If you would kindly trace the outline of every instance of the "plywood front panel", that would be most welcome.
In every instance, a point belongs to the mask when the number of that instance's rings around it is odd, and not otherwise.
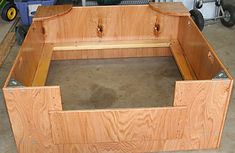
[[[174,139],[181,138],[183,134],[186,108],[182,107],[178,107],[174,108],[163,108],[141,109],[118,110],[90,111],[60,111],[50,112],[50,116],[52,127],[52,132],[55,144],[83,143],[123,142],[128,141],[153,140]]]
[[[51,133],[51,129],[49,117],[48,112],[50,110],[61,110],[60,91],[58,87],[51,87],[45,88],[6,88],[3,90],[7,108],[17,148],[19,153],[53,153],[57,152],[57,147],[53,145]]]
[[[70,144],[58,145],[60,148],[61,153],[108,153],[143,153],[147,152],[166,151],[172,151],[176,143],[175,142],[181,141],[178,139],[174,139],[172,140],[165,140],[145,141],[133,141],[123,142],[103,143],[83,144]]]
[[[214,80],[212,81],[176,81],[176,87],[174,101],[174,106],[184,106],[186,105],[188,109],[187,112],[186,126],[185,129],[184,138],[187,138],[190,143],[196,148],[202,148],[200,149],[209,148],[213,148],[218,147],[223,125],[224,124],[225,114],[227,111],[227,106],[229,102],[229,97],[232,86],[232,80]]]
[[[157,12],[153,10],[147,5],[133,6],[112,6],[86,7],[78,8],[74,7],[71,11],[61,16],[45,20],[43,25],[46,33],[45,38],[47,42],[66,42],[89,41],[119,40],[127,40],[150,39],[167,38],[165,39],[177,38],[178,26],[179,17],[165,15],[161,15]],[[154,30],[155,24],[158,25],[159,31],[157,32]],[[98,32],[97,28],[98,29],[102,29],[102,32]]]
[[[138,57],[147,57],[166,56],[172,56],[170,51],[169,48],[140,48],[138,49],[114,49],[96,50],[74,50],[58,51],[54,51],[53,53],[52,60],[60,60],[79,59],[96,59],[115,58],[119,58]]]

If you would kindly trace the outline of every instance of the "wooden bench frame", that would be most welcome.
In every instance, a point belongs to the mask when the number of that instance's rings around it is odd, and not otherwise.
[[[44,153],[49,152],[54,153],[87,152],[145,152],[202,149],[215,148],[219,147],[233,84],[233,79],[212,48],[191,19],[187,10],[181,3],[150,3],[149,5],[129,6],[75,7],[68,5],[45,7],[39,7],[28,33],[4,86],[3,91],[18,152],[23,153]],[[150,57],[153,56],[173,56],[184,80],[175,82],[174,101],[172,107],[115,109],[82,110],[66,111],[62,110],[60,86],[45,86],[47,76],[51,60],[92,59],[143,57]],[[12,79],[16,80],[16,84],[11,84]],[[221,78],[220,73],[225,76]]]

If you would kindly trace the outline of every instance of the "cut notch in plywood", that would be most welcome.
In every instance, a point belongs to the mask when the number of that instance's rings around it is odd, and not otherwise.
[[[58,51],[73,50],[87,50],[106,49],[119,49],[138,48],[149,48],[153,47],[156,48],[160,48],[169,47],[170,45],[170,40],[134,40],[130,41],[114,41],[96,42],[86,42],[68,43],[63,43],[55,44],[53,48],[54,51]]]

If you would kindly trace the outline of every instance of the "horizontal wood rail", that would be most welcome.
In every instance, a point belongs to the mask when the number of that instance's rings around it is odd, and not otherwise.
[[[65,43],[55,44],[53,48],[54,51],[74,50],[88,50],[105,49],[119,49],[138,48],[149,48],[153,47],[156,48],[160,48],[169,47],[170,45],[170,40],[133,40],[131,41],[115,41],[97,42],[87,42],[69,43]]]
[[[72,51],[86,50],[109,49],[123,49],[144,48],[165,48],[169,47],[175,60],[178,67],[182,75],[185,80],[193,80],[197,79],[191,67],[188,63],[183,53],[183,51],[178,41],[176,40],[172,41],[168,40],[137,40],[133,41],[125,41],[93,42],[88,42],[72,43],[48,44],[44,44],[42,55],[37,68],[32,85],[33,86],[41,86],[45,85],[46,80],[50,65],[50,62],[52,58],[52,53],[54,52],[67,51],[71,50]]]
[[[195,80],[197,79],[194,72],[193,71],[191,67],[187,61],[187,60],[183,53],[183,50],[180,45],[178,41],[176,40],[175,40],[171,42],[170,48],[175,60],[178,67],[184,80]]]

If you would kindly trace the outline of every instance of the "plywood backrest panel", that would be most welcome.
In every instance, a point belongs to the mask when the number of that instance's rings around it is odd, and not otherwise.
[[[133,141],[142,141],[173,139],[178,139],[182,138],[183,133],[184,129],[184,123],[186,116],[186,107],[170,107],[168,108],[136,109],[117,110],[77,111],[55,111],[50,113],[50,116],[52,128],[52,133],[55,144],[86,143],[118,142]]]
[[[178,27],[178,21],[179,17],[173,16],[163,15],[153,10],[147,5],[136,5],[134,6],[110,6],[100,7],[102,6],[94,7],[81,7],[83,8],[76,7],[72,8],[69,12],[63,15],[48,19],[44,20],[44,28],[46,33],[45,38],[46,42],[50,43],[59,42],[66,42],[89,41],[118,40],[127,40],[150,39],[154,39],[163,38],[169,39],[177,37]],[[98,25],[102,27],[102,34],[97,31]],[[155,24],[158,25],[159,32],[154,31]]]
[[[20,82],[24,85],[27,86],[31,86],[32,83],[34,78],[41,55],[44,43],[43,29],[42,26],[41,22],[33,22],[24,41],[24,42],[20,49],[19,53],[12,69],[9,76],[8,81],[10,77]],[[7,80],[6,85],[8,82]]]
[[[190,17],[182,17],[180,18],[179,27],[178,39],[180,43],[180,44],[184,51],[184,54],[192,68],[198,80],[203,80],[210,79],[214,78],[219,71],[223,70],[227,71],[222,64],[218,58],[214,50],[208,43],[200,31],[196,26],[196,25]]]

